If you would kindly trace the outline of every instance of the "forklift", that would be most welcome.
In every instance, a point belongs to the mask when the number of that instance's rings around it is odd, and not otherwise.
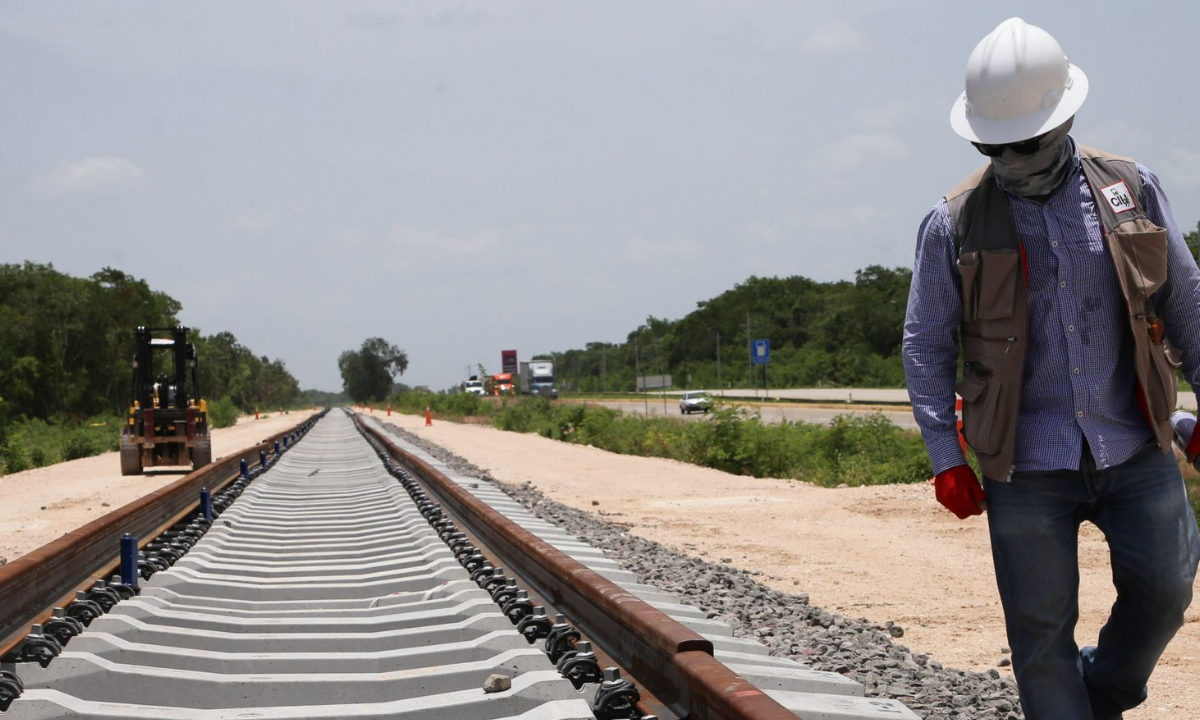
[[[188,328],[180,326],[173,328],[154,328],[138,327],[135,331],[135,347],[133,361],[133,399],[120,438],[121,475],[140,475],[146,467],[190,465],[194,471],[211,463],[211,441],[208,430],[206,401],[200,398],[198,364],[194,345],[187,341]]]

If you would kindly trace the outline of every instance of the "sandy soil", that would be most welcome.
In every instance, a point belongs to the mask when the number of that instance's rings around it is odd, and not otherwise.
[[[792,481],[741,477],[667,460],[630,457],[527,435],[435,420],[427,429],[422,418],[394,414],[389,420],[453,451],[508,483],[530,482],[557,501],[631,526],[632,533],[714,560],[730,558],[737,567],[763,571],[762,581],[784,592],[809,592],[812,602],[851,617],[896,622],[907,631],[901,642],[950,666],[980,670],[996,666],[1006,642],[984,518],[960,521],[937,505],[930,486],[920,485],[827,489]],[[1150,684],[1150,698],[1141,708],[1126,714],[1127,720],[1200,720],[1200,599],[1187,613],[1185,626],[1168,649]],[[1077,635],[1080,644],[1093,644],[1115,597],[1103,537],[1088,524],[1081,534],[1081,617]]]
[[[118,453],[114,452],[0,477],[0,556],[10,561],[125,504],[179,479],[188,472],[188,468],[157,468],[141,476],[124,476],[120,474]],[[302,422],[310,413],[296,411],[282,415],[274,414],[256,421],[253,417],[241,418],[234,427],[212,430],[214,459],[259,443],[265,438]]]

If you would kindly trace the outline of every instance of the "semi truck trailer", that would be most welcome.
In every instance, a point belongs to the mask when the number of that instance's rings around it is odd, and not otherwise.
[[[520,393],[546,396],[557,400],[558,394],[555,382],[553,361],[547,360],[534,360],[520,363],[519,382]]]

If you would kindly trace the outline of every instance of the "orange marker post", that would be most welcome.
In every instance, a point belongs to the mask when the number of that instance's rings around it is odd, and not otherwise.
[[[387,416],[390,417],[391,413],[391,408],[390,404],[388,404],[387,409]]]
[[[955,408],[956,412],[956,427],[959,443],[965,459],[967,455],[967,445],[963,431],[963,402],[962,398],[956,396]]]
[[[432,419],[431,410],[428,404],[425,413],[426,426],[431,428],[432,424]]]
[[[257,406],[256,405],[255,415],[255,419],[258,420],[259,418],[259,410]]]

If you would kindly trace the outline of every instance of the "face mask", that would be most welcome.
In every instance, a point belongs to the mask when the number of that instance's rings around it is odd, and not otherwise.
[[[1073,122],[1073,118],[1042,136],[1039,148],[1031,154],[1020,154],[1009,148],[990,160],[997,179],[1006,190],[1024,197],[1049,196],[1066,178],[1073,168],[1074,148],[1068,137]]]

